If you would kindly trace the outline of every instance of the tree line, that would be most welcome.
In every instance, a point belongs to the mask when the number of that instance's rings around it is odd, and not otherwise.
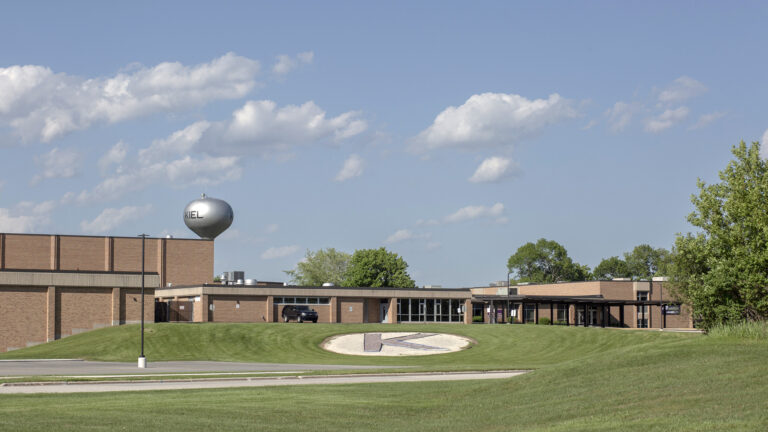
[[[677,234],[672,251],[641,244],[620,256],[606,257],[593,269],[572,260],[563,246],[555,241],[544,239],[524,244],[507,260],[507,266],[515,282],[550,283],[562,281],[600,280],[616,278],[649,279],[655,276],[668,276],[670,289],[679,299],[692,307],[694,315],[705,329],[717,324],[744,321],[762,321],[768,319],[768,162],[760,156],[760,142],[746,145],[743,141],[730,149],[734,157],[719,175],[720,183],[708,184],[699,179],[697,183],[698,193],[690,197],[695,209],[686,219],[698,230],[693,233]],[[306,253],[304,260],[286,272],[295,284],[316,286],[329,282],[343,286],[376,287],[415,287],[415,283],[406,271],[408,266],[403,258],[383,248],[358,250],[351,255],[331,248]]]

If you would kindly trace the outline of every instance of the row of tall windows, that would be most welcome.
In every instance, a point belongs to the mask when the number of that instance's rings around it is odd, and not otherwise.
[[[330,297],[274,297],[274,304],[286,304],[309,305],[318,304],[322,305],[326,305],[330,303]]]
[[[397,320],[400,322],[463,322],[465,313],[463,300],[457,299],[413,299],[399,298],[397,302]]]

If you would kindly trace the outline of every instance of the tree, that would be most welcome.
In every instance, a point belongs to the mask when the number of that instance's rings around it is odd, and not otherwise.
[[[632,277],[632,275],[627,264],[627,262],[617,256],[613,256],[602,260],[594,269],[593,274],[595,278],[601,280],[617,278],[627,278]]]
[[[384,247],[377,249],[370,249],[356,250],[353,254],[342,285],[349,287],[382,287],[415,288],[416,284],[407,273],[408,264],[398,254],[387,251]]]
[[[515,274],[517,282],[550,283],[564,281],[585,280],[591,277],[589,267],[574,263],[563,246],[556,242],[541,238],[535,244],[530,242],[520,247],[508,260],[508,270]]]
[[[670,274],[673,289],[682,299],[693,307],[694,313],[702,319],[702,324],[706,329],[715,324],[746,320],[763,320],[768,318],[768,211],[768,163],[760,157],[760,144],[756,142],[749,146],[742,142],[731,149],[735,157],[719,175],[720,183],[708,185],[699,179],[697,183],[699,193],[691,198],[695,210],[686,218],[700,232],[677,235]]]
[[[297,285],[304,286],[320,286],[324,283],[329,282],[338,285],[342,283],[350,261],[351,255],[347,253],[335,250],[333,247],[326,249],[321,249],[314,252],[307,250],[303,261],[299,262],[294,270],[288,270],[284,271],[287,275],[291,277],[291,282]]]
[[[661,276],[667,273],[670,260],[670,252],[663,248],[659,248],[655,249],[647,244],[642,244],[635,247],[631,253],[625,253],[624,256],[630,276],[636,279],[649,279],[654,276]]]

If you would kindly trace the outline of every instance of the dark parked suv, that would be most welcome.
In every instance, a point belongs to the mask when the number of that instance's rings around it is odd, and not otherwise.
[[[296,319],[300,323],[307,321],[317,322],[318,318],[317,312],[307,306],[303,306],[299,305],[296,306],[292,305],[288,305],[283,308],[282,313],[283,322],[287,322],[292,319]]]

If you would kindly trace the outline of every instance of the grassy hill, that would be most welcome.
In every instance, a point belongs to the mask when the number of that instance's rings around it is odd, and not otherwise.
[[[764,338],[739,337],[723,331],[717,336],[682,335],[652,332],[534,326],[440,325],[431,326],[317,325],[177,325],[159,324],[148,327],[147,356],[151,361],[178,359],[204,359],[271,362],[406,365],[427,369],[471,369],[536,368],[532,373],[507,380],[434,383],[412,383],[351,385],[104,394],[0,396],[0,430],[318,430],[466,430],[470,431],[551,430],[768,430],[768,341]],[[479,344],[463,352],[425,357],[380,359],[344,356],[321,351],[316,345],[332,334],[375,330],[447,331],[476,339]],[[37,347],[4,354],[0,357],[79,357],[96,359],[136,361],[138,341],[137,327],[128,326],[95,331]]]

